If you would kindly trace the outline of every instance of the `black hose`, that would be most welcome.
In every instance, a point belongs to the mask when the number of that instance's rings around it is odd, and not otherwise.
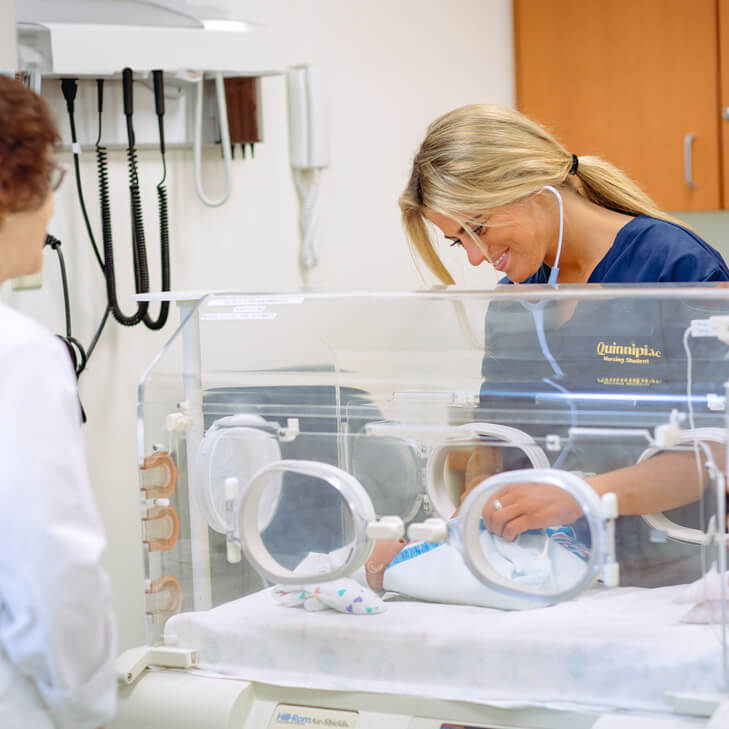
[[[69,119],[72,144],[72,149],[75,181],[80,204],[85,225],[98,263],[103,272],[104,269],[104,263],[99,252],[87,212],[81,184],[79,161],[78,144],[75,122],[75,99],[77,92],[77,79],[65,78],[61,82],[61,87],[66,103]]]
[[[91,349],[87,352],[78,340],[73,336],[72,331],[69,289],[64,257],[61,248],[61,241],[51,235],[46,235],[46,245],[50,245],[56,252],[58,256],[63,292],[66,335],[60,338],[64,341],[71,357],[77,379],[84,370],[93,348],[100,337],[108,314],[108,306],[107,312],[95,334]],[[76,188],[86,228],[96,259],[105,274],[105,266],[98,249],[86,208],[81,181],[79,161],[78,142],[75,121],[75,99],[79,88],[76,79],[66,78],[61,80],[61,87],[66,103],[69,118]],[[83,422],[87,422],[85,414],[81,405]],[[99,140],[101,135],[101,115],[99,121]]]
[[[99,340],[109,316],[111,309],[107,306],[100,322],[88,348],[86,353],[87,355],[87,359],[90,358]]]
[[[51,235],[47,234],[45,245],[49,245],[57,253],[62,285],[64,303],[65,325],[65,336],[58,336],[66,343],[73,365],[77,378],[85,367],[88,360],[88,355],[81,343],[73,336],[70,309],[70,300],[68,282],[64,258],[61,248],[61,241]]]
[[[58,256],[62,287],[64,302],[65,326],[66,336],[68,338],[72,337],[70,307],[68,283],[64,259],[60,246],[61,246],[60,240],[47,233],[45,244],[55,250]]]

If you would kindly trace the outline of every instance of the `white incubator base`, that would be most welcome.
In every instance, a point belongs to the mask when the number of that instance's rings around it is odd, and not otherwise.
[[[706,675],[717,675],[717,626],[681,623],[687,605],[673,600],[683,587],[595,589],[568,603],[523,613],[395,600],[382,615],[356,616],[330,611],[315,614],[274,604],[268,590],[198,613],[184,613],[168,621],[167,642],[198,653],[197,667],[188,670],[150,669],[121,691],[119,716],[108,729],[224,729],[265,729],[301,725],[355,729],[494,729],[606,728],[625,729],[712,729],[729,726],[729,704],[706,694]],[[686,687],[694,687],[697,695],[686,694]],[[673,684],[676,695],[665,695]]]
[[[729,724],[729,703],[687,701],[689,706],[705,707],[706,716],[667,716],[663,714],[636,712],[561,711],[540,708],[499,708],[458,701],[447,701],[431,698],[342,691],[320,691],[283,687],[167,669],[148,671],[135,685],[121,691],[118,717],[107,725],[107,729],[280,729],[297,726],[345,729],[499,729],[725,729]]]

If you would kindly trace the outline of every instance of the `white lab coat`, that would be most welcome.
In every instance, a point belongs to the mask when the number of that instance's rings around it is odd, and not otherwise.
[[[0,726],[4,729],[97,729],[113,715],[116,706],[115,657],[115,627],[111,609],[109,581],[99,562],[106,541],[88,481],[75,376],[63,343],[37,323],[0,303]]]

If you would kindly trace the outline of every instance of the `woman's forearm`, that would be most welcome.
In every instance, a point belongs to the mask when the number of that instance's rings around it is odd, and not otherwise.
[[[599,495],[614,491],[618,498],[618,507],[620,515],[635,515],[659,512],[675,508],[697,501],[707,486],[708,478],[704,464],[706,460],[705,454],[700,449],[698,462],[694,452],[663,452],[639,464],[590,477],[586,479]],[[724,462],[723,449],[713,446],[712,451],[718,467],[722,468]]]

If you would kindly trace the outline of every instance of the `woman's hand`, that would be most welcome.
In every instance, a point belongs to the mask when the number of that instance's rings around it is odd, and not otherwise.
[[[523,482],[511,484],[498,491],[486,504],[482,512],[483,521],[488,531],[509,541],[513,540],[520,534],[528,530],[570,524],[582,516],[582,512],[575,499],[562,489],[548,484]]]
[[[447,464],[452,471],[464,473],[464,486],[460,498],[461,505],[470,492],[483,481],[492,475],[502,471],[502,449],[498,447],[480,445],[468,450],[455,450],[448,453]],[[452,516],[456,516],[460,507]]]

